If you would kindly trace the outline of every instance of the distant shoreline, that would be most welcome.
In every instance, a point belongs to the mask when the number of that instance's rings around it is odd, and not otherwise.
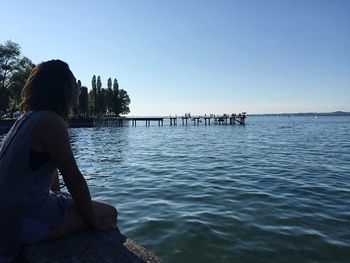
[[[350,112],[338,111],[334,111],[336,112],[306,112],[286,113],[246,113],[246,116],[297,116],[350,116]],[[155,117],[164,118],[175,117],[180,118],[183,116],[180,114],[173,114],[169,115],[129,115],[123,116],[127,118],[134,117],[146,117],[144,118],[151,117]],[[193,115],[193,117],[204,116],[206,115],[204,114],[195,114],[197,115]],[[221,116],[220,114],[216,114],[213,116]]]
[[[350,112],[336,111],[334,112],[309,112],[291,113],[274,113],[256,114],[246,114],[249,116],[350,116]]]

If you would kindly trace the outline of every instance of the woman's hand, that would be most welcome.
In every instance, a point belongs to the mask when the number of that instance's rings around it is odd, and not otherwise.
[[[99,231],[109,231],[116,230],[117,228],[115,224],[113,223],[115,222],[104,220],[98,220],[98,221],[93,227],[94,230]]]

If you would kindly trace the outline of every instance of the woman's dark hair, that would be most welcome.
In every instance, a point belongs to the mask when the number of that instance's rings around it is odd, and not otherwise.
[[[74,76],[69,68],[68,64],[60,60],[52,60],[38,64],[34,69],[33,69],[21,93],[22,98],[21,107],[21,111],[54,111],[66,120],[71,113],[73,102],[73,85],[75,84],[75,80]]]

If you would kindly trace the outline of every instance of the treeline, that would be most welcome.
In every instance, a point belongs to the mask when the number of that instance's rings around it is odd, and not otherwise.
[[[5,113],[11,115],[20,108],[21,92],[31,71],[36,65],[28,58],[21,55],[21,49],[19,45],[9,40],[2,44],[0,44],[0,118]],[[125,90],[119,88],[118,80],[114,77],[113,83],[111,77],[107,81],[107,87],[103,88],[100,76],[94,76],[92,78],[91,88],[89,92],[87,87],[82,85],[80,80],[77,81],[77,85],[81,88],[80,103],[79,108],[75,109],[75,115],[92,116],[119,116],[130,112],[129,106],[130,102],[130,98]]]
[[[79,79],[77,85],[80,86],[82,90],[80,97],[80,103],[79,110],[80,114],[92,116],[104,116],[108,115],[119,116],[122,114],[126,114],[130,112],[129,106],[130,102],[130,98],[125,90],[119,88],[119,84],[116,78],[114,78],[113,83],[111,77],[107,81],[107,88],[103,88],[100,76],[95,77],[95,74],[92,78],[91,87],[92,87],[89,93],[87,87],[81,87],[81,83]]]
[[[26,57],[21,55],[20,47],[18,44],[11,41],[7,41],[3,44],[0,44],[0,111],[4,113],[9,112],[13,113],[15,111],[19,109],[19,105],[21,100],[21,91],[24,86],[29,75],[35,65],[31,60]]]

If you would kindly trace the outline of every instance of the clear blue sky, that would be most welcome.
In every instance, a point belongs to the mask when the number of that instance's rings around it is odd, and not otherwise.
[[[90,89],[92,74],[100,75],[105,88],[108,77],[117,78],[121,88],[125,89],[131,98],[130,115],[178,115],[188,112],[195,114],[246,112],[251,113],[269,113],[350,110],[350,1],[344,0],[200,0],[80,1],[61,0],[57,1],[35,1],[1,0],[0,42],[11,40],[21,45],[23,54],[36,63],[57,57],[68,62],[77,79]]]

